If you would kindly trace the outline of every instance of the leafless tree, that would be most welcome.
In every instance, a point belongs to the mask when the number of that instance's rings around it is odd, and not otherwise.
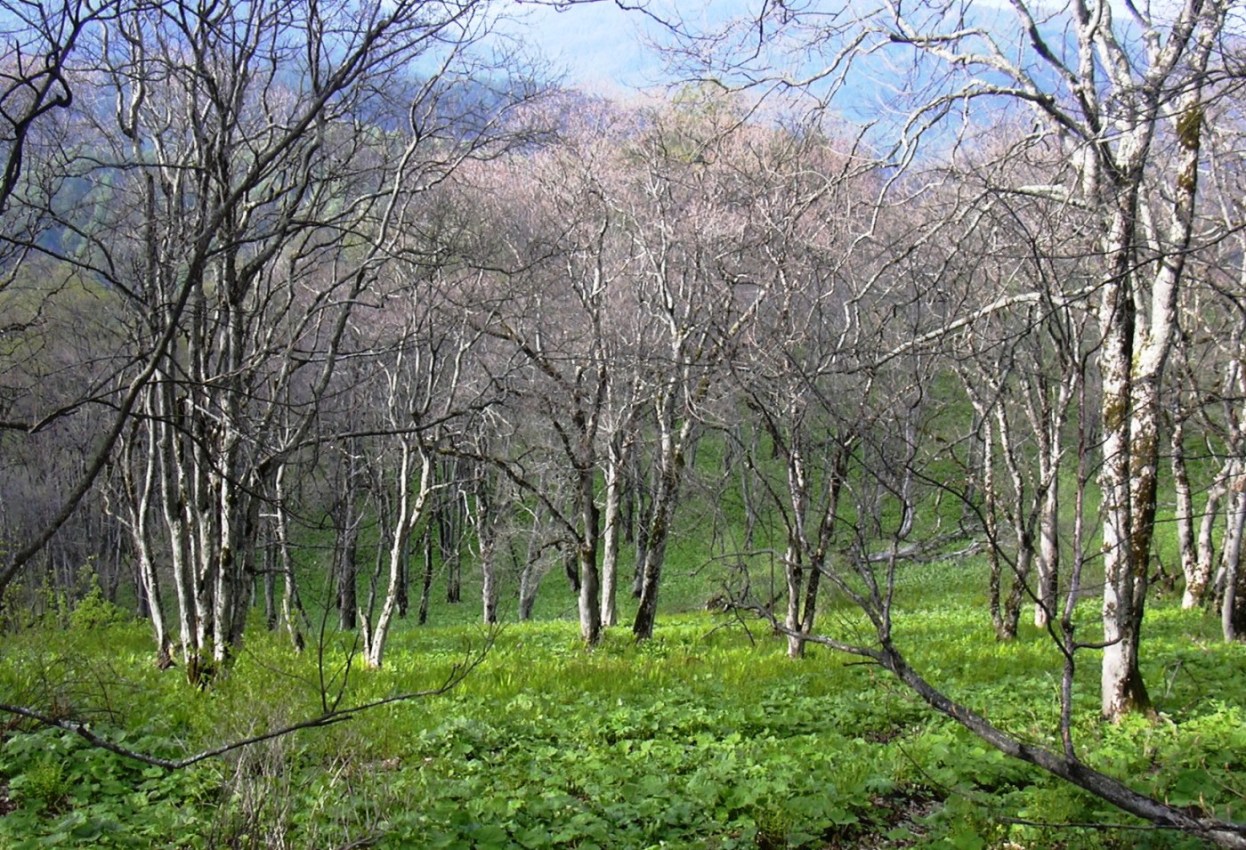
[[[867,244],[855,238],[869,222],[850,213],[855,203],[876,188],[869,163],[853,156],[851,142],[838,142],[815,131],[792,132],[755,129],[740,134],[734,144],[721,152],[748,190],[736,202],[747,204],[747,224],[740,236],[748,275],[764,296],[755,317],[728,346],[727,362],[740,394],[748,430],[757,429],[762,438],[742,440],[737,449],[761,497],[782,520],[784,545],[781,561],[787,588],[785,625],[791,657],[803,655],[806,634],[814,632],[822,576],[842,528],[841,500],[861,429],[868,428],[860,401],[870,395],[869,378],[858,374],[860,331],[852,304],[870,275]]]
[[[361,619],[361,636],[365,663],[373,667],[381,666],[385,646],[404,588],[411,537],[419,526],[427,521],[438,482],[438,451],[454,439],[450,431],[458,412],[476,405],[467,380],[470,354],[479,336],[461,317],[455,322],[442,291],[455,285],[444,280],[441,271],[435,268],[416,277],[415,285],[396,287],[387,303],[377,305],[374,322],[384,324],[387,313],[399,332],[390,345],[392,353],[381,359],[382,401],[377,405],[382,418],[371,441],[381,449],[371,456],[373,492],[384,550],[378,550],[377,569]],[[378,594],[377,578],[384,578]]]
[[[1151,708],[1137,664],[1155,526],[1163,377],[1176,343],[1177,296],[1188,286],[1187,259],[1198,244],[1194,228],[1207,109],[1229,86],[1223,54],[1230,7],[1226,3],[1192,2],[1164,9],[1082,1],[1057,9],[1017,0],[1003,10],[962,4],[888,3],[830,11],[773,3],[735,29],[689,47],[723,47],[729,56],[709,72],[728,86],[800,96],[823,115],[851,73],[888,59],[914,70],[905,87],[914,97],[898,122],[881,121],[866,134],[880,146],[894,141],[883,176],[892,200],[928,179],[917,168],[938,160],[957,168],[981,116],[1033,129],[1024,135],[1063,153],[1072,170],[1055,170],[1048,181],[999,188],[1065,205],[1089,228],[1075,237],[1094,251],[1080,262],[1086,272],[1056,291],[1056,304],[1077,300],[1093,309],[1098,326],[1095,352],[1091,375],[1077,367],[1071,403],[1077,471],[1068,594],[1047,627],[1065,659],[1058,749],[1025,744],[938,690],[908,665],[894,639],[892,625],[897,563],[912,554],[901,542],[915,490],[943,486],[920,436],[929,408],[919,399],[931,376],[922,356],[944,357],[956,333],[1022,302],[1051,303],[1051,293],[1025,292],[944,314],[926,296],[910,302],[936,319],[904,322],[905,339],[893,340],[900,309],[876,330],[879,356],[873,361],[883,394],[870,403],[895,405],[895,425],[878,416],[856,455],[861,470],[854,493],[857,540],[841,560],[830,561],[822,577],[854,603],[868,624],[868,640],[853,633],[855,623],[808,638],[883,665],[930,704],[1006,753],[1030,762],[1154,823],[1172,825],[1225,847],[1246,847],[1246,829],[1224,819],[1190,813],[1135,793],[1127,784],[1091,769],[1078,757],[1070,729],[1072,676],[1080,651],[1102,649],[1101,710],[1108,719]],[[1098,485],[1103,501],[1103,640],[1092,647],[1073,639],[1073,612],[1087,553],[1082,514],[1098,438]],[[773,59],[793,44],[818,56],[818,67],[780,74]],[[904,267],[904,248],[893,254],[891,282],[925,277],[937,283],[942,264]],[[888,500],[901,511],[901,522],[889,525]],[[864,498],[869,480],[886,498]],[[909,241],[909,257],[929,241]],[[949,242],[943,256],[954,257],[957,244]]]
[[[653,429],[651,498],[642,531],[645,546],[637,567],[639,604],[632,631],[640,641],[652,637],[666,554],[687,463],[719,394],[728,350],[743,335],[763,301],[772,280],[751,275],[745,252],[752,185],[736,170],[754,154],[731,133],[748,117],[743,106],[709,88],[692,91],[669,109],[652,113],[647,131],[637,140],[635,153],[643,163],[626,213],[636,252],[643,384],[638,391],[649,409],[648,419]]]
[[[5,235],[18,250],[42,252],[124,297],[133,347],[117,368],[119,390],[102,440],[52,520],[5,559],[0,586],[7,586],[84,498],[118,442],[131,433],[159,458],[159,492],[181,614],[181,642],[187,663],[211,655],[219,663],[238,640],[254,570],[254,544],[264,498],[285,458],[312,437],[317,404],[330,386],[351,313],[363,293],[395,258],[413,201],[470,157],[489,154],[516,137],[511,109],[537,92],[532,84],[486,74],[466,50],[487,25],[479,2],[374,4],[334,11],[290,0],[232,8],[153,3],[97,20],[65,75],[82,93],[63,124],[77,144],[48,147],[45,158],[27,171],[52,188],[77,179],[95,181],[91,204],[62,209],[46,191],[12,195],[14,214],[29,208],[67,235],[54,246],[19,229]],[[417,56],[432,70],[418,79],[407,71]],[[130,416],[145,410],[143,433],[129,430]]]
[[[764,16],[750,20],[747,34],[770,33],[762,48],[734,66],[735,78],[802,91],[824,105],[851,64],[884,53],[913,63],[912,109],[896,131],[902,161],[911,161],[916,143],[924,138],[948,151],[955,132],[944,119],[989,108],[1029,114],[1036,130],[1067,150],[1078,179],[1045,185],[1041,191],[1085,205],[1099,217],[1096,288],[1101,344],[1096,363],[1102,387],[1103,466],[1098,480],[1104,498],[1104,648],[1101,709],[1108,718],[1149,708],[1149,697],[1137,665],[1155,518],[1162,378],[1174,343],[1175,309],[1192,240],[1206,106],[1224,91],[1223,58],[1229,3],[1194,1],[1165,10],[1082,1],[1058,12],[1018,0],[1007,10],[973,11],[966,4],[909,6],[886,2],[866,11],[819,15],[768,7]],[[821,71],[801,79],[781,79],[765,70],[765,60],[788,38],[816,46],[826,62]]]
[[[997,635],[1002,639],[1015,638],[1022,602],[1034,601],[1034,624],[1044,629],[1059,612],[1060,516],[1061,473],[1067,453],[1068,420],[1096,340],[1086,300],[1092,289],[1084,260],[1095,252],[1083,235],[1091,229],[1081,208],[1038,188],[1067,166],[1063,151],[1048,139],[1019,132],[1000,138],[992,133],[978,151],[968,153],[946,173],[947,197],[932,211],[955,224],[952,282],[937,297],[949,314],[970,319],[946,343],[972,408],[982,455],[969,463],[969,483],[980,497],[981,525],[988,538],[988,556],[991,563],[990,606]],[[960,496],[977,506],[968,492]]]
[[[95,27],[133,10],[134,4],[112,0],[70,0],[66,2],[7,2],[3,4],[4,21],[0,35],[3,40],[3,60],[0,66],[0,142],[4,151],[3,175],[0,179],[0,214],[8,209],[10,199],[20,188],[28,143],[37,126],[55,111],[69,108],[75,97],[74,70],[82,42],[89,40]]]
[[[568,555],[568,570],[576,593],[582,637],[590,645],[598,643],[603,625],[612,622],[617,539],[618,471],[626,451],[634,399],[627,389],[634,373],[619,341],[632,322],[631,249],[619,209],[624,173],[614,139],[626,134],[631,115],[597,102],[574,98],[574,113],[559,105],[560,142],[495,164],[476,175],[471,206],[484,221],[472,260],[495,289],[464,307],[491,341],[490,373],[509,399],[495,415],[504,432],[479,458],[492,464],[537,507],[535,512],[556,523]],[[602,576],[603,517],[596,481],[602,469],[606,478],[606,583],[604,595]],[[526,548],[539,553],[547,546],[533,539]]]
[[[1185,582],[1183,605],[1191,608],[1204,602],[1209,590],[1213,590],[1221,610],[1222,630],[1227,641],[1238,638],[1246,621],[1242,598],[1240,562],[1246,499],[1242,494],[1244,439],[1241,403],[1244,385],[1242,320],[1246,269],[1243,265],[1243,225],[1246,215],[1241,199],[1244,177],[1240,163],[1242,115],[1233,100],[1213,105],[1208,118],[1208,159],[1206,191],[1209,201],[1199,220],[1199,230],[1211,244],[1191,256],[1193,285],[1183,291],[1177,319],[1182,344],[1177,353],[1177,375],[1168,388],[1172,432],[1170,439],[1181,569]],[[1187,461],[1187,441],[1203,443],[1196,453],[1213,457],[1211,477],[1200,476],[1205,494],[1196,514],[1194,485]],[[1214,530],[1222,520],[1223,528],[1217,559]]]

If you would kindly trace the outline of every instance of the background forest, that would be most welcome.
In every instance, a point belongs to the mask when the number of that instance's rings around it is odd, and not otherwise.
[[[0,3],[0,841],[4,846],[435,847],[1246,846],[1242,809],[1246,487],[1245,17],[1235,2],[1009,4],[760,2],[712,29],[685,22],[673,4],[617,3],[659,33],[671,87],[616,101],[575,90],[524,47],[521,4],[462,0]]]

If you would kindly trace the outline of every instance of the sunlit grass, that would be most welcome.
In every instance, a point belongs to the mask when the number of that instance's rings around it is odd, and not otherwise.
[[[12,699],[62,707],[130,745],[170,758],[314,716],[328,703],[342,709],[398,694],[436,687],[475,650],[492,641],[485,659],[450,694],[363,711],[341,725],[307,731],[172,774],[88,749],[73,734],[22,726],[11,730],[0,756],[0,775],[16,810],[0,819],[0,846],[267,846],[324,847],[368,840],[381,847],[709,847],[992,846],[1133,847],[1138,834],[1008,825],[1006,817],[1035,822],[1124,822],[1120,814],[989,749],[929,710],[876,666],[815,646],[797,662],[763,619],[666,608],[655,640],[637,645],[626,624],[607,630],[600,647],[586,651],[572,617],[504,625],[494,633],[472,624],[398,627],[381,670],[361,669],[353,636],[327,629],[325,641],[298,655],[284,636],[253,626],[232,666],[203,691],[189,686],[179,671],[155,671],[144,624],[132,622],[65,630],[33,630],[4,640],[0,687]],[[1086,760],[1157,794],[1232,816],[1244,799],[1246,646],[1221,644],[1212,618],[1157,597],[1145,624],[1144,667],[1161,719],[1106,726],[1097,719],[1097,652],[1079,652],[1075,728]],[[985,607],[981,563],[948,561],[905,568],[898,574],[896,640],[915,668],[953,696],[1031,743],[1058,741],[1060,655],[1047,637],[1024,620],[1018,641],[995,642]],[[829,594],[820,622],[829,633],[869,643],[862,619]],[[1170,833],[1147,833],[1143,846],[1186,846]],[[1087,600],[1087,629],[1093,628],[1096,602]],[[549,586],[552,601],[571,594]],[[691,579],[683,598],[697,598]]]

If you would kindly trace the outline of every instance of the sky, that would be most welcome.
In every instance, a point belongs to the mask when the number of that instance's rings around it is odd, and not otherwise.
[[[622,10],[614,0],[574,0],[559,7],[554,0],[512,0],[503,6],[517,18],[502,25],[527,48],[546,57],[563,74],[568,86],[621,101],[634,99],[638,91],[656,89],[673,80],[660,52],[650,42],[669,36],[660,25],[642,12]],[[906,94],[919,94],[940,75],[932,66],[915,64],[902,46],[856,57],[848,84],[836,95],[832,116],[843,125],[862,128],[879,144],[893,142],[908,113]],[[684,19],[693,32],[719,31],[726,21],[755,14],[762,0],[626,0],[625,5],[645,4],[657,17]],[[1008,53],[1007,46],[1022,37],[1015,13],[1001,0],[966,0],[970,23],[990,33]],[[819,71],[835,54],[834,44],[825,44],[807,51],[779,40],[765,61],[785,66],[796,79]],[[870,8],[873,0],[805,4],[819,23],[846,22]],[[1051,20],[1041,22],[1050,43],[1057,46],[1068,35],[1058,10]],[[973,123],[980,123],[994,110],[990,101],[975,101]],[[1048,73],[1029,51],[1017,50],[1034,71]],[[989,71],[974,70],[977,77],[994,83]],[[1045,10],[1045,0],[1033,0],[1032,9]],[[945,125],[955,125],[961,116],[953,114]],[[1172,0],[1154,0],[1161,5]]]
[[[669,80],[661,55],[646,41],[662,37],[662,27],[643,13],[623,10],[610,0],[600,2],[579,3],[561,8],[543,4],[517,3],[519,20],[502,25],[507,30],[520,35],[525,45],[545,56],[559,70],[565,72],[568,84],[594,94],[625,99],[640,90],[651,89]],[[682,0],[651,0],[649,5],[657,15],[678,14],[701,29],[748,9],[749,0],[715,0],[711,3]]]
[[[620,101],[632,100],[639,91],[653,90],[674,79],[652,42],[670,36],[659,23],[640,11],[620,9],[615,0],[576,0],[560,7],[552,0],[513,0],[503,6],[513,19],[502,21],[501,28],[550,61],[556,71],[562,71],[569,86]],[[871,60],[858,60],[859,79],[870,80],[868,85],[854,84],[837,97],[837,110],[842,119],[854,124],[897,120],[890,103],[897,96],[891,85],[901,86],[905,83]],[[683,20],[693,32],[719,31],[728,20],[754,15],[762,3],[756,0],[627,0],[628,6],[643,3],[658,18]],[[797,77],[819,70],[824,57],[814,53],[789,53],[781,51],[771,60],[796,63],[790,70]],[[975,0],[975,10],[999,12],[999,0]],[[838,6],[829,2],[828,9]]]
[[[543,6],[530,8],[524,14],[524,44],[547,57],[557,69],[565,71],[568,81],[575,87],[613,97],[624,95],[633,88],[647,88],[660,80],[663,69],[656,53],[643,45],[643,16],[625,13],[612,3],[573,6],[560,10]]]

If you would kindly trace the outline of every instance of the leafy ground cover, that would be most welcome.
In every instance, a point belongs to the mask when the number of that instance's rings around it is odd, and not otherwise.
[[[612,632],[594,653],[582,650],[574,623],[558,620],[505,626],[483,664],[450,695],[366,711],[345,723],[277,739],[179,771],[164,771],[91,747],[71,733],[9,721],[0,753],[0,848],[85,847],[806,848],[893,847],[1173,848],[1198,846],[1175,834],[1141,829],[1087,797],[1009,760],[924,709],[881,671],[818,648],[799,663],[783,657],[783,643],[759,622],[694,611],[664,618],[655,641],[636,646],[625,629]],[[53,706],[138,749],[171,757],[312,716],[320,711],[322,680],[336,693],[350,652],[349,636],[332,635],[318,651],[296,656],[279,636],[253,629],[237,665],[205,691],[190,689],[180,675],[152,670],[144,626],[98,610],[61,631],[36,628],[0,644],[0,690],[18,702]],[[1160,600],[1148,618],[1148,669],[1161,718],[1107,727],[1096,720],[1095,658],[1084,659],[1077,733],[1090,761],[1174,802],[1241,816],[1246,788],[1246,647],[1218,643],[1213,622]],[[915,665],[957,697],[1030,740],[1051,741],[1057,710],[1055,653],[1033,629],[1011,645],[994,642],[986,615],[967,589],[979,581],[959,566],[941,565],[913,574],[899,635]],[[385,670],[345,676],[343,706],[436,684],[482,633],[473,625],[399,630]]]

